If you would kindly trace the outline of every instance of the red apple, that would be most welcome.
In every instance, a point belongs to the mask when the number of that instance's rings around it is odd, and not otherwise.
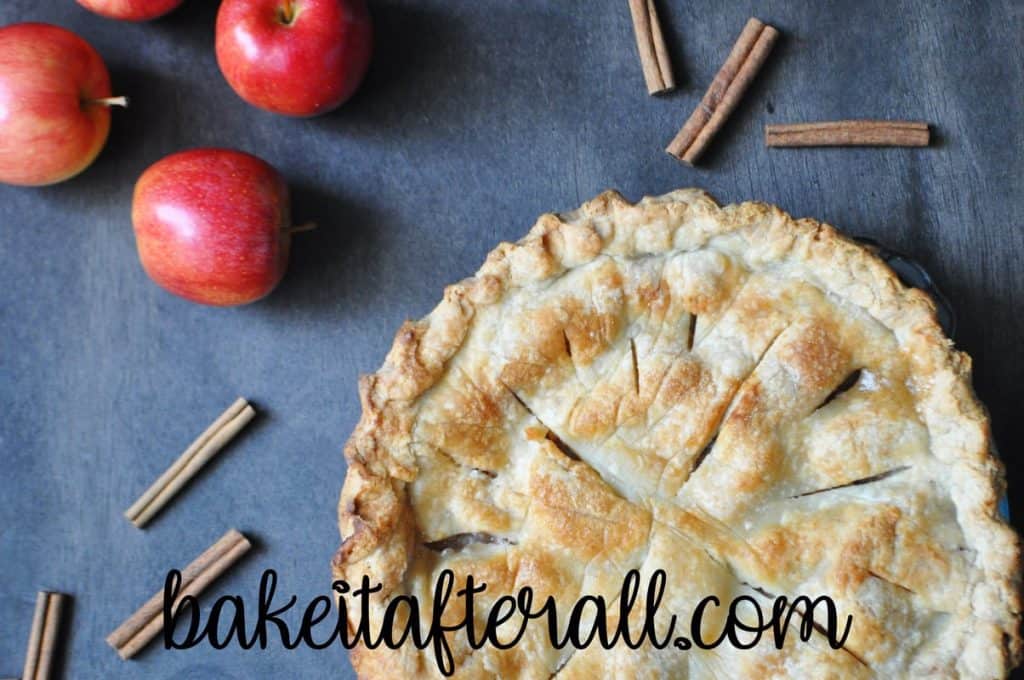
[[[221,149],[196,149],[169,155],[145,170],[135,186],[132,215],[138,253],[144,269],[155,282],[172,293],[198,303],[222,307],[250,303],[270,293],[282,278],[287,267],[292,232],[303,228],[291,228],[289,190],[277,171],[264,160],[243,152]]]
[[[222,0],[216,23],[216,55],[220,68],[231,87],[248,103],[271,112],[294,116],[314,116],[336,109],[356,91],[367,69],[372,51],[372,26],[365,0]]]
[[[65,180],[79,173],[91,164],[105,144],[110,129],[110,104],[125,104],[124,98],[111,98],[110,77],[102,58],[86,41],[66,29],[42,23],[21,23],[0,28],[0,183],[34,186],[51,184]]]
[[[108,18],[130,21],[148,21],[159,17],[171,11],[180,5],[184,0],[77,0],[80,5],[95,13]]]

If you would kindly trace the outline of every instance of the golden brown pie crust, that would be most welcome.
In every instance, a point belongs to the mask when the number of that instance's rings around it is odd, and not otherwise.
[[[446,288],[443,301],[424,319],[402,325],[381,370],[360,380],[363,415],[345,449],[349,469],[338,508],[342,545],[333,562],[334,576],[356,584],[364,574],[384,585],[369,615],[377,625],[389,597],[413,593],[427,616],[435,577],[444,568],[489,584],[480,606],[526,585],[568,607],[583,593],[615,600],[627,569],[666,570],[669,583],[662,609],[684,620],[702,597],[827,595],[854,621],[846,645],[833,651],[820,635],[776,649],[767,641],[750,650],[717,649],[553,649],[539,624],[513,649],[469,648],[462,634],[452,638],[457,677],[961,677],[1002,677],[1021,659],[1019,538],[997,514],[1005,476],[992,452],[988,419],[970,387],[970,358],[954,349],[937,324],[933,304],[923,292],[905,287],[882,261],[829,226],[757,202],[721,207],[700,190],[681,190],[633,204],[608,191],[568,215],[544,214],[521,242],[499,244],[475,276]],[[408,645],[398,650],[355,648],[350,657],[361,678],[440,676],[430,651]],[[703,623],[713,631],[722,624],[712,616]]]

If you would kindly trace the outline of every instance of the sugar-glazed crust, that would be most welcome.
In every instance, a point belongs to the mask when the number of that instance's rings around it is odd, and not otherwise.
[[[375,625],[394,595],[416,594],[427,617],[434,578],[444,568],[489,584],[480,607],[525,585],[570,607],[582,593],[616,599],[627,569],[669,574],[663,609],[684,619],[702,597],[827,595],[854,621],[844,646],[834,650],[819,636],[778,649],[766,642],[751,649],[552,649],[544,626],[535,626],[514,649],[471,648],[459,633],[451,638],[457,677],[593,677],[597,675],[668,677],[1004,677],[1021,658],[1019,540],[996,511],[1005,478],[991,448],[988,420],[970,385],[970,360],[943,335],[926,294],[903,286],[886,264],[830,227],[757,202],[721,207],[700,190],[681,190],[633,204],[608,191],[568,215],[545,214],[519,243],[498,245],[475,276],[446,288],[443,301],[424,319],[402,325],[382,368],[359,382],[363,414],[345,450],[349,468],[338,507],[342,545],[333,561],[334,576],[355,583],[365,574],[385,586],[369,611]],[[397,650],[355,648],[351,659],[361,678],[439,676],[432,654],[408,644]]]

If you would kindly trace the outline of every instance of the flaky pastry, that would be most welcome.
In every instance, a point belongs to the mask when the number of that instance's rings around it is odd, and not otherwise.
[[[853,621],[845,644],[834,650],[817,631],[806,641],[789,638],[780,650],[767,638],[753,648],[598,647],[554,649],[544,625],[533,626],[513,648],[470,647],[461,632],[451,638],[456,677],[671,677],[688,678],[795,677],[1002,677],[1020,660],[1019,540],[997,513],[1005,476],[991,449],[989,422],[970,385],[970,357],[955,350],[938,326],[929,296],[906,286],[874,255],[828,226],[757,202],[721,207],[700,190],[681,190],[633,204],[608,191],[568,215],[544,214],[521,242],[499,244],[476,275],[446,289],[443,300],[427,317],[402,326],[382,368],[359,383],[363,414],[345,450],[349,467],[338,510],[343,543],[333,563],[335,577],[355,583],[365,574],[383,585],[368,614],[379,625],[386,604],[397,595],[415,595],[428,617],[434,584],[442,568],[488,583],[480,606],[526,586],[569,607],[584,593],[615,602],[627,571],[668,574],[662,610],[684,619],[709,594],[727,603],[742,594],[769,604],[778,596],[827,596]],[[431,651],[407,644],[396,650],[358,646],[350,656],[361,678],[440,676]],[[713,636],[726,612],[718,609],[700,622]],[[350,626],[358,625],[360,612],[349,610]]]

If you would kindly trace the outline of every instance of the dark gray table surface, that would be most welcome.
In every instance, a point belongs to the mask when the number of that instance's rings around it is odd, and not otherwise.
[[[280,118],[250,108],[234,95],[218,72],[213,52],[214,1],[192,0],[163,20],[141,26],[91,16],[70,0],[3,0],[0,24],[39,19],[73,28],[106,58],[117,92],[131,97],[131,109],[115,112],[109,145],[92,168],[71,182],[40,190],[0,187],[0,676],[19,674],[37,589],[55,589],[75,596],[65,678],[331,678],[352,676],[342,650],[163,650],[157,642],[132,662],[121,662],[103,638],[160,585],[167,568],[189,561],[232,525],[256,538],[259,548],[209,591],[254,598],[259,575],[268,566],[280,572],[280,591],[306,602],[329,588],[329,560],[338,543],[334,507],[345,469],[341,448],[359,413],[355,379],[379,365],[401,320],[428,312],[446,284],[471,274],[498,241],[519,238],[541,212],[568,209],[611,186],[633,199],[683,186],[703,186],[724,202],[761,199],[885,243],[920,260],[947,292],[960,317],[957,344],[974,356],[976,390],[989,406],[1012,489],[1024,486],[1018,463],[1024,398],[1024,289],[1022,63],[1023,5],[1010,0],[976,4],[877,0],[856,3],[661,1],[680,90],[652,99],[644,88],[625,0],[374,0],[378,49],[367,81],[357,97],[337,113],[311,121]],[[182,148],[211,145],[246,149],[277,165],[293,186],[295,220],[316,219],[321,229],[296,240],[289,276],[270,298],[246,308],[220,310],[197,306],[168,295],[148,280],[137,262],[130,220],[132,184],[147,165]],[[661,151],[690,112],[750,15],[778,26],[784,35],[767,66],[698,169],[683,166]],[[143,532],[131,527],[121,512],[237,394],[251,398],[261,411],[257,422]],[[763,143],[763,124],[849,117],[924,119],[933,124],[936,142],[928,149],[767,150]]]

